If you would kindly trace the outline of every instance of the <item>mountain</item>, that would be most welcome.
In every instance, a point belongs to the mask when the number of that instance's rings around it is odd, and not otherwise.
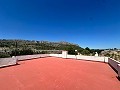
[[[74,54],[72,55],[78,54],[79,51],[79,54],[86,55],[94,55],[96,51],[97,52],[99,53],[102,51],[98,49],[99,50],[90,49],[87,47],[88,48],[83,48],[81,47],[77,44],[67,42],[63,41],[56,42],[44,41],[28,40],[12,39],[0,39],[0,57],[8,57],[16,55],[22,55],[37,54],[52,53],[61,53],[61,50],[65,50],[68,51],[68,54]],[[77,52],[75,51],[76,49],[77,51]]]
[[[13,39],[0,39],[0,51],[1,53],[5,52],[9,53],[7,52],[11,53],[12,51],[17,49],[18,50],[24,50],[29,49],[35,52],[35,53],[40,51],[41,50],[65,50],[69,51],[72,50],[73,51],[77,49],[79,51],[83,49],[79,46],[79,45],[63,41],[57,42],[43,41],[28,40]]]
[[[0,39],[0,47],[5,47],[3,48],[7,47],[12,48],[19,47],[17,48],[22,48],[27,46],[27,48],[36,49],[41,49],[50,50],[54,49],[58,50],[62,49],[63,46],[71,45],[74,46],[79,47],[79,45],[67,42],[63,41],[57,42],[41,41],[29,40],[17,40],[19,39],[16,40],[12,39],[14,40],[10,39]]]

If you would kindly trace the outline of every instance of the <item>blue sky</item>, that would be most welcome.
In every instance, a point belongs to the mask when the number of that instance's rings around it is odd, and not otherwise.
[[[0,0],[0,38],[3,39],[17,39],[38,40],[59,41],[66,41],[78,44],[82,47],[99,48],[113,48],[115,47],[120,48],[120,0]]]

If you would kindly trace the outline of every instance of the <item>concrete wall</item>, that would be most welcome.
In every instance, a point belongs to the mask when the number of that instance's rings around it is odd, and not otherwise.
[[[39,54],[35,55],[28,55],[18,56],[10,58],[0,58],[0,67],[8,66],[13,65],[14,65],[18,62],[16,61],[25,60],[37,58],[44,57],[48,57],[50,55],[48,54]]]
[[[120,78],[120,64],[118,64],[118,75]]]
[[[63,55],[61,54],[49,54],[49,56],[56,57],[63,57]]]
[[[22,60],[26,60],[31,59],[43,57],[48,57],[50,55],[48,54],[38,54],[34,55],[29,55],[17,56],[16,57],[18,61]]]
[[[108,62],[108,57],[104,57],[94,56],[83,56],[77,55],[77,59],[87,60],[94,61],[104,62]]]
[[[110,57],[103,57],[105,58],[105,62],[109,63],[108,62],[108,58]]]
[[[11,58],[0,58],[0,67],[10,66],[11,65],[15,65],[16,63],[17,62],[15,57]]]
[[[80,60],[84,60],[97,61],[104,62],[108,62],[108,57],[104,57],[94,56],[87,56],[75,55],[67,55],[67,58],[71,58]]]
[[[76,59],[77,59],[77,56],[75,55],[67,55],[67,58]]]
[[[59,57],[59,55],[57,54],[49,54],[49,56],[54,57]]]
[[[76,59],[76,56],[74,55],[66,55],[66,56],[62,54],[49,54],[49,56],[57,57],[66,58],[71,58]]]
[[[69,51],[62,51],[62,58],[67,58],[68,52]]]
[[[107,64],[108,61],[108,57],[104,57],[94,56],[88,56],[74,55],[67,55],[66,58],[76,59],[81,60],[88,60],[93,61],[106,62]],[[66,57],[62,54],[50,54],[50,56],[56,57],[60,57],[64,58]]]
[[[109,65],[117,72],[119,77],[120,77],[120,62],[115,60],[111,58],[109,58],[108,61]]]
[[[115,60],[111,58],[110,59],[109,57],[108,62],[117,72],[118,70],[118,64],[120,64],[120,62]]]
[[[69,51],[62,51],[62,54],[49,54],[49,56],[57,57],[66,58],[67,58],[68,52]]]
[[[62,58],[64,56],[61,54],[57,54],[59,55],[57,56]]]

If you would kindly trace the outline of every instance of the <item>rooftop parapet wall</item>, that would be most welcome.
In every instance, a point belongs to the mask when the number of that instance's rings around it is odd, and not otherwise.
[[[14,57],[14,56],[11,58],[0,58],[0,67],[3,67],[12,65],[16,65],[18,61],[23,60],[34,59],[35,58],[48,57],[50,55],[48,54],[39,54],[35,55],[30,55],[18,56]]]
[[[50,54],[50,56],[57,57],[68,58],[82,60],[88,60],[93,61],[106,62],[107,64],[108,61],[108,57],[104,57],[94,56],[88,56],[74,55],[68,55],[64,56],[63,54]]]
[[[118,64],[118,75],[120,79],[120,64]]]
[[[104,57],[94,56],[83,56],[77,55],[77,57],[76,55],[77,59],[88,60],[92,61],[105,62],[107,63],[108,61],[108,57]]]
[[[49,56],[54,57],[62,57],[62,54],[49,54]]]
[[[11,65],[15,65],[17,62],[16,58],[14,57],[10,58],[0,58],[0,67],[10,66]]]
[[[58,54],[38,54],[34,55],[26,55],[20,56],[16,56],[16,58],[14,59],[18,60],[12,64],[16,64],[17,61],[23,60],[34,59],[35,58],[46,57],[51,56],[65,58],[69,58],[81,60],[86,60],[97,61],[104,62],[108,62],[108,58],[106,57],[90,56],[86,56],[74,55]],[[14,62],[13,58],[1,58],[0,61],[1,67],[4,62],[4,66],[5,64],[6,66],[10,64],[11,62],[11,65],[13,60]]]
[[[120,64],[120,62],[115,60],[111,58],[108,59],[108,64],[114,69],[116,69],[114,70],[118,72],[118,64]]]
[[[48,54],[38,54],[34,55],[26,55],[20,56],[16,56],[16,58],[18,61],[23,60],[34,59],[35,58],[48,57],[50,55]]]

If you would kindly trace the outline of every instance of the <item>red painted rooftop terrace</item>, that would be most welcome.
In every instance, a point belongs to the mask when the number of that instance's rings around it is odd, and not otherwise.
[[[117,75],[109,65],[105,63],[88,61],[81,60],[67,59],[51,57],[47,57],[45,58],[41,58],[24,61],[20,61],[19,60],[18,65],[2,68],[0,68],[0,90],[120,90],[120,82],[116,77]]]

